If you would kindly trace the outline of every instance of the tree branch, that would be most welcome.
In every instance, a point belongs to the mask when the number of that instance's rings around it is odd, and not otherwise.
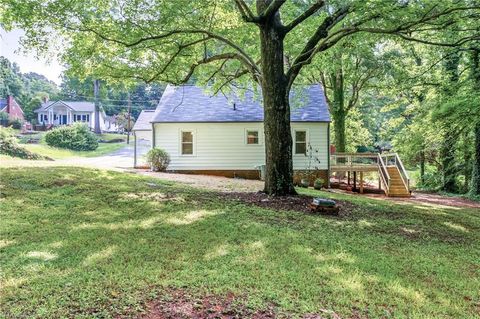
[[[321,9],[325,4],[324,0],[318,0],[313,4],[305,11],[299,16],[293,20],[287,25],[284,28],[284,32],[285,34],[289,32],[293,29],[298,25]]]
[[[243,19],[243,20],[247,22],[258,23],[260,19],[259,18],[259,17],[254,15],[246,3],[242,0],[234,0]]]
[[[260,14],[259,15],[260,21],[270,18],[271,16],[275,14],[286,1],[287,0],[272,0],[272,1],[264,11]]]

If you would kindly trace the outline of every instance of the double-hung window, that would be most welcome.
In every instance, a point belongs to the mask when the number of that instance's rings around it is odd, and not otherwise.
[[[192,155],[194,154],[193,131],[182,131],[181,134],[181,154],[184,155]]]
[[[306,155],[307,149],[307,132],[304,130],[296,130],[295,133],[295,154],[302,154]]]
[[[259,143],[259,131],[257,130],[246,130],[246,144],[251,145],[258,145]]]

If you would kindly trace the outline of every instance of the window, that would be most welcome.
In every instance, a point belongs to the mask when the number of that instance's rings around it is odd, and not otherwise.
[[[181,154],[184,155],[193,155],[193,132],[189,131],[182,131],[181,134]]]
[[[259,143],[259,132],[254,130],[247,130],[246,132],[247,138],[246,140],[248,145],[258,145]]]
[[[90,120],[90,116],[88,113],[86,116],[86,122],[89,122]]]
[[[295,131],[295,154],[304,154],[306,155],[307,146],[306,141],[306,131]]]

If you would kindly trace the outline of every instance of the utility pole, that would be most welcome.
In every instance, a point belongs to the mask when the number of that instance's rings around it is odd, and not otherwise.
[[[131,129],[130,125],[131,121],[131,106],[130,93],[128,93],[128,108],[127,125],[127,144],[129,144],[130,138],[130,133]]]
[[[99,92],[100,82],[97,78],[95,81],[94,79],[94,91],[95,103],[94,101],[95,107],[95,113],[94,132],[97,134],[101,134],[100,123],[100,109]]]

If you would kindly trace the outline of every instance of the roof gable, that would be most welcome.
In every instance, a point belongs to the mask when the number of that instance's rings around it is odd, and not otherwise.
[[[153,122],[263,122],[263,109],[261,99],[255,97],[253,92],[249,89],[242,95],[237,90],[228,95],[230,96],[220,95],[211,96],[201,88],[193,85],[176,86],[168,85],[157,107]],[[322,88],[318,85],[310,85],[308,86],[297,87],[290,93],[291,115],[291,121],[296,122],[330,122],[330,116],[324,94]]]
[[[36,109],[35,112],[42,112],[46,111],[51,107],[58,104],[61,104],[69,108],[73,111],[78,112],[94,112],[95,108],[94,103],[85,101],[65,101],[60,100],[56,101],[49,101],[45,103],[42,103],[40,108]]]
[[[132,129],[134,131],[150,130],[152,129],[152,125],[151,123],[155,114],[155,110],[142,110],[137,119]]]

